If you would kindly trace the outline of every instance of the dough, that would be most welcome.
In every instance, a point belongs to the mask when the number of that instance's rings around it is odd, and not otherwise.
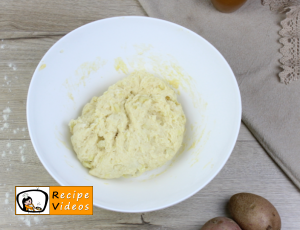
[[[135,72],[113,85],[100,97],[93,97],[91,101],[84,106],[82,114],[78,119],[70,121],[71,141],[78,158],[84,166],[90,169],[89,173],[97,177],[109,179],[122,177],[137,176],[146,171],[154,169],[161,166],[171,159],[172,159],[181,146],[185,129],[185,125],[186,119],[182,107],[177,100],[174,90],[164,81],[144,71]]]

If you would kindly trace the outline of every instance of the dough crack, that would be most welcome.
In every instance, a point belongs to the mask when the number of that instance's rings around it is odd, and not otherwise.
[[[70,121],[71,141],[78,158],[85,167],[89,168],[89,173],[98,177],[108,179],[132,176],[137,176],[146,171],[154,169],[161,166],[172,159],[181,146],[185,128],[186,119],[182,107],[178,101],[174,90],[164,81],[144,71],[134,72],[133,73],[110,87],[102,96],[92,98],[92,100],[84,106],[81,116],[76,119]]]

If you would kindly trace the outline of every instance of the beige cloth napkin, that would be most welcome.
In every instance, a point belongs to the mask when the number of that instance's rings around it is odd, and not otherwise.
[[[284,19],[285,15],[272,12],[267,6],[262,6],[260,1],[248,0],[244,6],[234,13],[226,14],[216,11],[209,0],[139,0],[141,4],[149,16],[167,20],[181,25],[194,31],[209,41],[220,51],[229,63],[235,74],[241,91],[243,110],[243,121],[268,153],[296,185],[300,188],[300,80],[287,85],[280,82],[278,75],[281,71],[279,60],[281,56],[279,50],[282,46],[278,41],[280,37],[278,33],[281,28],[279,22]]]

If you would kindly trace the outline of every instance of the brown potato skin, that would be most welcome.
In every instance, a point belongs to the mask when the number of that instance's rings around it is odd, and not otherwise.
[[[241,229],[236,222],[235,223],[232,219],[225,217],[216,217],[206,222],[201,229],[202,230],[241,230]]]
[[[232,196],[228,204],[228,208],[230,213],[232,217],[238,224],[243,230],[281,230],[281,219],[276,209],[269,201],[262,197],[254,194],[248,193],[239,193]]]

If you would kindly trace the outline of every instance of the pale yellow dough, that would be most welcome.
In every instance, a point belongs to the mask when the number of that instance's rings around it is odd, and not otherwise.
[[[142,71],[134,73],[113,85],[102,96],[92,98],[91,102],[86,104],[83,109],[82,114],[78,119],[70,121],[71,141],[79,159],[85,167],[90,168],[89,173],[97,177],[109,179],[122,177],[135,176],[139,175],[145,171],[154,169],[161,166],[174,157],[174,156],[181,146],[185,129],[185,125],[186,119],[182,107],[177,100],[174,90],[164,81],[146,72]]]

